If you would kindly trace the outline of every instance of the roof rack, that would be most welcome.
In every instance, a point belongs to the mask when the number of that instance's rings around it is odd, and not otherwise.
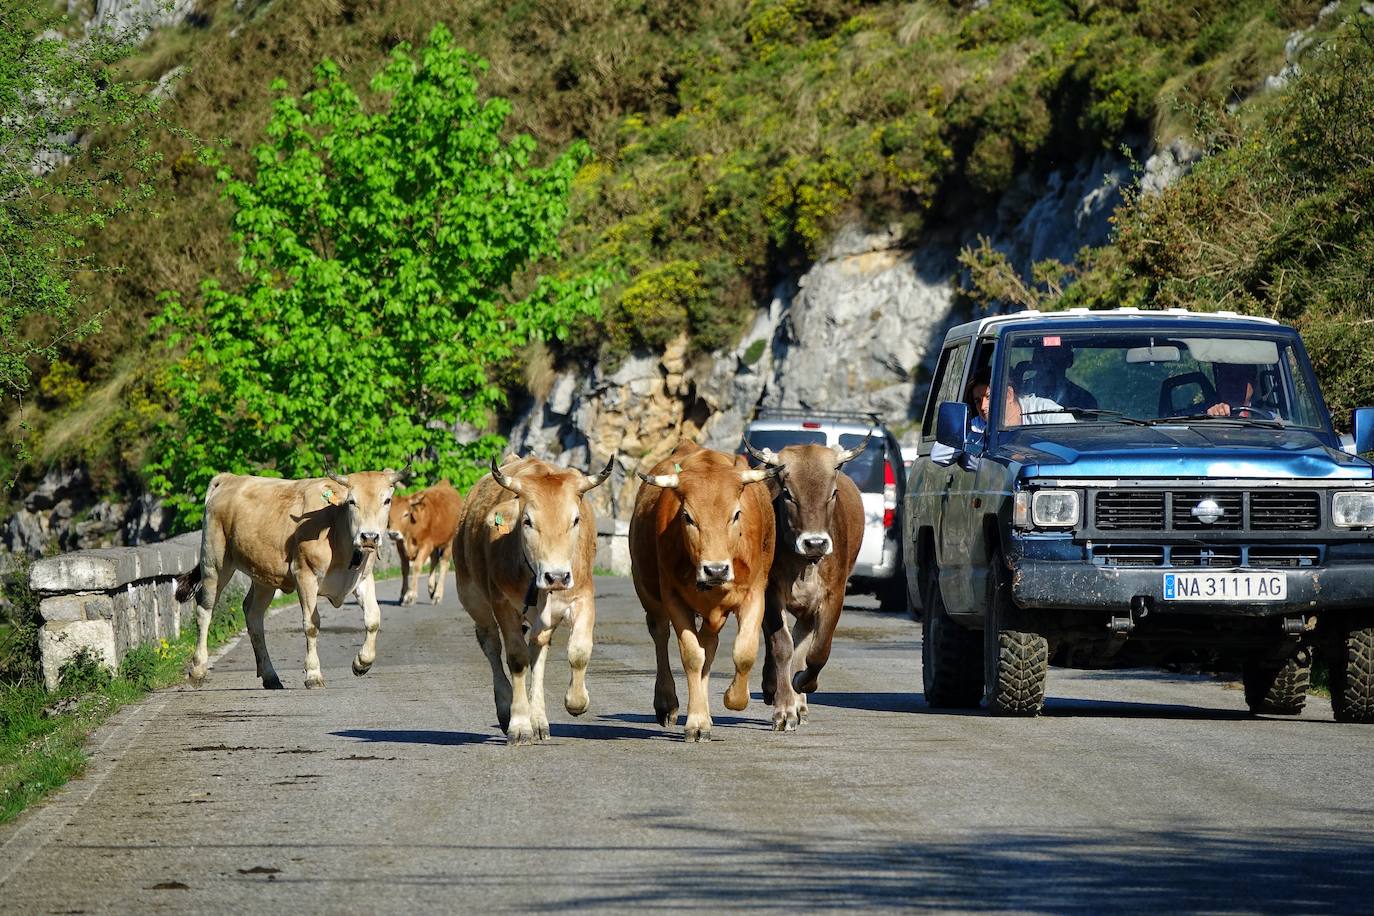
[[[754,418],[759,420],[780,419],[800,419],[804,420],[823,419],[847,421],[858,421],[876,426],[883,425],[883,421],[876,412],[848,411],[800,408],[760,407]]]

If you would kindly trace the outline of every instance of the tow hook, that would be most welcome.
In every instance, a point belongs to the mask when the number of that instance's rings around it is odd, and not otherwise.
[[[1305,631],[1305,619],[1300,615],[1289,615],[1282,618],[1282,625],[1283,631],[1286,636],[1299,636]]]
[[[1124,636],[1132,631],[1135,627],[1135,619],[1137,615],[1142,618],[1148,615],[1148,608],[1145,596],[1134,596],[1132,600],[1130,609],[1123,614],[1114,612],[1110,616],[1108,626],[1113,635]]]

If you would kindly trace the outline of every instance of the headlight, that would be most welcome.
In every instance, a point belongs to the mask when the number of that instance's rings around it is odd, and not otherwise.
[[[1031,507],[1031,519],[1036,527],[1051,528],[1073,527],[1078,521],[1079,513],[1079,494],[1072,490],[1040,490],[1033,493]]]
[[[1332,501],[1332,521],[1335,526],[1347,528],[1355,528],[1374,527],[1374,491],[1342,491],[1334,493]]]

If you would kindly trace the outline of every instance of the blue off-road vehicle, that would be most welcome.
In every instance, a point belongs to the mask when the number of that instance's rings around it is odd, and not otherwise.
[[[1194,662],[1242,671],[1246,701],[1253,712],[1296,714],[1303,707],[1314,655],[1327,659],[1334,714],[1339,721],[1374,722],[1374,465],[1359,456],[1374,448],[1374,408],[1354,411],[1354,454],[1342,449],[1297,332],[1270,320],[1220,313],[1120,310],[992,316],[954,328],[947,336],[923,418],[920,447],[906,488],[903,530],[909,603],[923,622],[923,688],[932,707],[976,707],[983,698],[994,713],[1032,715],[1042,708],[1049,664],[1092,668]]]

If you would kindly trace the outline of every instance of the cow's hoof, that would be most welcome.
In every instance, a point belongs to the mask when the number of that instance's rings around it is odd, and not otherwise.
[[[655,711],[658,724],[662,727],[666,728],[674,726],[676,723],[679,709],[676,705],[669,709],[663,710],[656,708]]]
[[[737,680],[733,682],[724,694],[724,706],[733,711],[740,711],[746,709],[749,703],[749,695],[747,682]]]
[[[807,672],[804,670],[798,672],[793,676],[792,681],[793,690],[798,694],[808,694],[816,691],[818,687],[818,675],[807,676]]]
[[[325,681],[321,673],[313,673],[306,676],[304,684],[306,688],[312,689],[325,687]]]
[[[507,731],[507,737],[508,745],[516,746],[530,744],[534,739],[534,732],[532,724],[528,721],[514,723]]]
[[[775,693],[773,689],[765,687],[761,693],[762,702],[766,705],[774,705],[775,699]]]
[[[787,710],[775,710],[773,714],[773,730],[786,732],[796,730],[799,724],[799,719],[795,711]]]
[[[544,741],[550,739],[550,727],[548,721],[536,721],[532,723],[532,733],[535,741]]]
[[[709,721],[704,724],[697,724],[689,723],[684,730],[684,740],[687,742],[710,742],[710,737],[711,725]]]
[[[589,695],[584,689],[579,696],[575,696],[570,690],[565,696],[565,708],[568,713],[574,716],[580,716],[584,714],[589,707]]]
[[[199,688],[204,684],[208,676],[208,670],[206,666],[194,665],[188,671],[189,682],[192,686]]]
[[[417,595],[414,593],[408,593],[403,595],[400,601],[400,606],[411,606],[415,604],[417,600]]]
[[[365,676],[371,669],[373,662],[364,663],[359,659],[355,657],[352,663],[351,668],[354,675],[360,677]]]
[[[285,688],[279,677],[275,673],[268,677],[263,677],[262,682],[263,688],[269,690],[281,690]]]

